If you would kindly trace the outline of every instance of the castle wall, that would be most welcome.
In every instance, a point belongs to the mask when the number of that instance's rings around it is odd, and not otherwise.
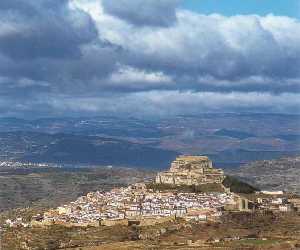
[[[215,169],[212,167],[212,163],[207,157],[199,156],[181,156],[171,163],[171,167],[169,171],[165,172],[158,173],[156,179],[156,183],[162,184],[181,185],[196,185],[212,183],[222,183],[225,177],[223,171],[219,169]]]

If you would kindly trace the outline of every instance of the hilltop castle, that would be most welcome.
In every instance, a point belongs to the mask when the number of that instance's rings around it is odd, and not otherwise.
[[[169,171],[163,172],[158,173],[156,177],[156,183],[159,184],[185,185],[198,185],[212,183],[222,183],[225,177],[223,170],[213,168],[212,163],[207,156],[178,156],[176,160],[171,163],[171,167]]]

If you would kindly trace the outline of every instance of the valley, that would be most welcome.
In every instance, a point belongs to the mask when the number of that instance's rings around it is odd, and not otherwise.
[[[293,249],[299,245],[300,230],[298,226],[299,212],[293,204],[299,200],[300,167],[299,120],[299,116],[275,115],[208,114],[195,117],[176,117],[159,120],[145,120],[130,118],[116,118],[112,117],[43,119],[29,121],[17,119],[0,119],[0,225],[6,225],[2,236],[6,250],[25,249],[75,249],[79,250],[116,249],[208,249],[214,247],[220,249]],[[131,216],[168,216],[173,212],[180,217],[153,224],[132,225]],[[182,162],[193,160],[206,162],[209,158],[217,169],[212,169],[209,162],[204,164],[205,170],[197,170],[190,175],[185,171],[192,171],[188,162],[185,170],[181,172]],[[278,197],[261,195],[259,190],[288,191],[282,195],[288,197],[274,207],[273,203]],[[112,211],[117,205],[119,218],[123,214],[129,218],[126,225],[110,225],[114,215]],[[91,220],[97,219],[101,214],[110,226],[102,225],[85,226],[79,223],[85,220],[85,216]],[[37,227],[30,224],[35,218],[53,219],[55,224],[45,227]],[[239,204],[243,200],[256,205],[250,209],[241,209]],[[140,194],[134,188],[136,183],[146,183],[146,189]],[[138,198],[139,202],[136,207],[141,210],[127,210]],[[179,155],[200,154],[208,157],[179,157]],[[69,226],[60,225],[61,221],[67,223],[74,221],[80,224]],[[205,221],[199,221],[205,209]],[[258,203],[260,195],[266,203]],[[199,211],[196,216],[193,210],[196,206]],[[11,220],[11,227],[7,227],[7,219]],[[173,167],[166,171],[173,160]],[[64,210],[72,212],[60,212]]]

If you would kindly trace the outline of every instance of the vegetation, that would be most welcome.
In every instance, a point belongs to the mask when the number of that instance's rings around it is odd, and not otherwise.
[[[227,176],[223,182],[223,184],[226,188],[230,188],[231,191],[235,193],[239,193],[248,194],[255,193],[253,192],[258,191],[260,190],[246,183],[241,181],[236,178],[229,176]]]
[[[86,227],[88,228],[54,226],[42,228],[18,228],[8,229],[3,232],[2,237],[3,249],[7,250],[26,249],[39,249],[43,250],[66,249],[86,250],[109,249],[202,249],[200,246],[191,247],[186,244],[188,240],[194,243],[199,242],[203,242],[208,249],[242,249],[262,250],[273,249],[293,249],[300,244],[300,218],[299,214],[288,214],[281,215],[272,213],[264,216],[248,213],[230,213],[224,215],[224,222],[220,223],[213,222],[203,223],[186,222],[179,220],[172,222],[143,227],[138,226],[128,227],[124,226],[104,227]],[[138,238],[140,234],[150,238],[142,239]],[[221,240],[215,244],[214,239]]]
[[[66,249],[66,247],[75,248],[73,247],[87,246],[100,245],[104,243],[115,242],[120,242],[130,239],[131,232],[131,228],[123,226],[107,227],[101,227],[95,228],[91,227],[85,228],[80,228],[74,227],[70,228],[56,225],[56,226],[41,228],[26,228],[10,229],[3,233],[3,239],[6,239],[3,243],[3,248],[7,250],[26,249],[39,249],[43,250]]]
[[[15,170],[0,170],[0,212],[11,209],[36,206],[44,208],[53,207],[69,202],[78,198],[78,197],[97,190],[109,190],[115,187],[125,186],[129,184],[141,181],[146,177],[152,177],[152,173],[144,171],[130,169],[115,168],[109,169],[105,168],[85,169],[55,169],[50,168],[51,169]]]
[[[171,190],[169,191],[188,192],[198,193],[213,192],[224,192],[224,187],[220,184],[215,183],[199,185],[176,185],[166,184],[148,183],[146,188],[152,189],[155,191],[166,191]],[[230,188],[231,191],[235,193],[251,194],[258,190],[258,189],[252,186],[233,177],[229,176],[228,175],[222,183],[226,188]]]
[[[296,157],[287,157],[279,159],[273,160],[268,160],[252,162],[240,167],[239,169],[231,170],[227,170],[227,173],[238,178],[246,179],[250,183],[262,189],[267,190],[284,190],[288,192],[300,194],[300,157],[294,156]]]
[[[149,183],[148,185],[147,183],[147,188],[152,189],[155,191],[169,191],[167,190],[182,192],[202,193],[207,192],[223,192],[224,190],[221,184],[211,183],[213,184],[194,185],[190,185],[192,186],[186,185],[177,185],[165,184]]]

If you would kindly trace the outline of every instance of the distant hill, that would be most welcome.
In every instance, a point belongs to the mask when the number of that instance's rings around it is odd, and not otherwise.
[[[240,131],[234,130],[222,129],[217,131],[213,134],[215,135],[222,136],[226,136],[239,139],[245,139],[253,137],[257,137],[255,135],[247,132]]]
[[[158,163],[162,166],[166,167],[170,164],[164,160],[160,164],[161,156],[156,161],[150,152],[160,152],[165,155],[171,152],[179,152],[180,154],[209,155],[217,166],[229,168],[237,167],[248,162],[259,160],[268,160],[286,156],[291,156],[300,153],[300,115],[274,114],[263,114],[213,113],[194,116],[172,116],[159,119],[151,119],[127,117],[100,116],[90,117],[67,117],[45,118],[29,120],[14,118],[0,118],[0,133],[5,133],[13,139],[6,140],[6,134],[0,135],[0,158],[11,157],[25,159],[43,160],[42,156],[49,160],[61,160],[72,163],[81,162],[89,163],[90,155],[93,151],[97,154],[109,150],[108,143],[99,151],[100,146],[96,147],[87,143],[82,144],[77,141],[86,141],[83,137],[94,136],[119,141],[119,145],[134,144],[134,150],[129,150],[128,155],[138,159],[142,153],[143,158]],[[71,135],[75,137],[63,138],[53,144],[54,136],[59,135]],[[108,163],[108,159],[118,160],[107,157],[100,159],[96,156],[98,162]],[[22,136],[20,143],[18,137],[21,132],[28,134],[32,133],[30,137]],[[85,155],[80,151],[84,148],[90,149]],[[72,154],[76,158],[72,162],[67,157]],[[121,162],[124,162],[126,149],[124,155],[120,154]],[[59,155],[56,151],[63,148],[63,152]],[[140,160],[135,159],[133,163],[140,164]],[[71,139],[75,144],[69,147]],[[130,153],[137,151],[139,155]],[[150,163],[150,167],[157,165]],[[138,146],[143,149],[137,150]]]
[[[70,135],[68,134],[48,134],[28,132],[11,132],[7,133],[0,133],[0,159],[5,159],[29,162],[40,163],[74,164],[83,165],[100,165],[104,166],[109,165],[117,166],[136,167],[151,168],[156,169],[166,167],[179,153],[173,151],[151,147],[143,144],[131,142],[119,139],[107,138],[96,136]]]
[[[227,170],[227,173],[245,180],[251,184],[255,185],[261,189],[272,190],[283,190],[293,192],[300,194],[300,156],[296,157],[287,157],[275,160],[270,160],[258,161],[247,164],[243,166],[238,169],[232,170]]]
[[[216,154],[208,154],[208,155],[213,161],[216,166],[224,168],[235,168],[240,166],[249,162],[257,161],[262,159],[266,160],[270,160],[279,158],[287,156],[292,156],[299,155],[300,151],[269,151],[255,150],[233,149],[231,150],[227,150],[219,152]]]
[[[89,192],[100,190],[109,190],[115,187],[126,186],[129,184],[143,181],[149,178],[153,178],[154,173],[146,171],[122,168],[80,168],[56,169],[52,168],[46,169],[8,169],[2,170],[0,167],[0,213],[8,209],[30,206],[45,207],[55,207],[74,200],[80,196],[85,195]]]
[[[33,120],[26,120],[14,118],[0,118],[0,132],[13,132],[18,131],[35,132],[56,134],[57,133],[77,134],[90,135],[104,135],[118,137],[150,138],[157,138],[162,136],[169,135],[159,129],[156,122],[132,118],[121,118],[105,116],[104,117],[81,118],[48,118]]]
[[[277,135],[277,137],[283,140],[289,141],[300,142],[300,135],[296,134],[284,134],[280,135]]]

